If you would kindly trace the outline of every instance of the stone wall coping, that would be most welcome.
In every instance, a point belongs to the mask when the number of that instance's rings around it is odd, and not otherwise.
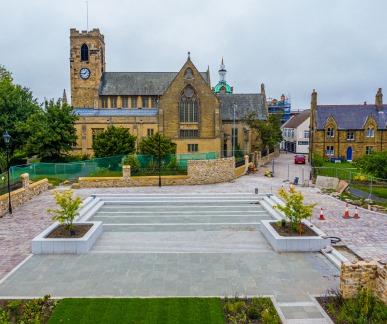
[[[30,188],[33,188],[39,186],[39,185],[44,183],[48,183],[48,179],[47,178],[43,178],[45,179],[42,179],[38,181],[34,182],[29,185]]]

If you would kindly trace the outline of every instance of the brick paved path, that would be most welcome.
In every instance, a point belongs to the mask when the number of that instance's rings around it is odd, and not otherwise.
[[[329,235],[341,237],[350,248],[364,258],[372,258],[387,261],[387,216],[360,209],[360,219],[345,220],[341,216],[344,210],[345,203],[322,194],[315,188],[301,188],[308,203],[315,202],[319,205],[314,209],[313,222]],[[13,216],[8,215],[0,219],[0,278],[12,269],[30,253],[30,240],[51,223],[50,217],[45,210],[55,207],[51,192],[46,192],[15,210]],[[277,159],[275,163],[275,178],[266,178],[259,174],[245,176],[232,182],[215,185],[157,187],[125,188],[95,189],[84,189],[76,190],[76,194],[84,198],[92,194],[99,193],[193,193],[214,192],[218,193],[227,192],[253,192],[256,187],[261,192],[276,192],[281,185],[288,185],[282,181],[287,179],[287,166],[292,160],[292,155],[288,154]],[[294,174],[303,175],[300,171],[303,166],[292,166],[290,180]],[[324,208],[327,220],[322,222],[318,220],[320,207]],[[304,174],[308,172],[305,165]]]

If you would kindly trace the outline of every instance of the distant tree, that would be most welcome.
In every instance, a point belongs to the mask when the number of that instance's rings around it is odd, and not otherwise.
[[[172,142],[170,138],[163,135],[164,134],[157,133],[150,136],[144,137],[141,141],[139,145],[139,150],[141,154],[145,154],[155,156],[159,158],[163,158],[167,155],[176,153],[176,144]],[[160,151],[159,149],[159,142],[160,143]],[[161,155],[159,157],[159,150]]]
[[[256,142],[260,143],[259,148],[262,150],[267,148],[271,151],[283,140],[281,128],[281,116],[279,115],[269,114],[268,119],[264,120],[257,119],[254,113],[247,115],[244,121],[251,129],[257,133],[257,138]]]
[[[30,116],[25,125],[18,126],[28,134],[28,137],[25,146],[26,152],[30,155],[36,155],[44,160],[50,160],[52,161],[59,160],[70,152],[76,143],[77,136],[76,135],[75,122],[78,118],[74,113],[71,107],[58,101],[51,100],[45,102],[45,109],[43,109]]]
[[[113,126],[109,126],[107,129],[95,136],[93,143],[94,156],[99,157],[105,157],[117,155],[125,155],[130,154],[135,152],[136,136],[130,134],[129,129],[125,128],[117,127]]]
[[[0,151],[0,173],[5,172],[7,167],[6,154],[4,152]]]
[[[381,152],[374,152],[370,155],[366,155],[359,159],[355,162],[355,165],[360,168],[363,172],[368,173],[378,178],[387,179],[387,151],[383,151]]]
[[[2,66],[0,66],[0,136],[6,129],[12,137],[10,144],[10,152],[12,157],[14,152],[22,149],[27,139],[28,135],[23,128],[18,127],[19,124],[25,124],[28,118],[35,113],[41,110],[41,109],[36,100],[34,99],[31,91],[19,85],[14,84],[11,73]],[[4,150],[5,146],[1,136],[0,140],[0,150]]]

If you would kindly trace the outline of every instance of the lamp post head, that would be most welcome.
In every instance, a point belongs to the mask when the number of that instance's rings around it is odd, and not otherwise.
[[[3,139],[6,145],[8,145],[10,141],[11,137],[6,130],[3,135]]]

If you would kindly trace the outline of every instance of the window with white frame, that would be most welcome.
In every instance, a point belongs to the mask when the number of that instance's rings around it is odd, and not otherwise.
[[[371,138],[375,136],[375,132],[374,128],[370,127],[368,129],[367,127],[366,136],[366,137]]]
[[[198,144],[187,144],[188,153],[189,152],[198,152]]]
[[[368,155],[372,153],[373,151],[373,147],[371,146],[366,146],[366,155]]]
[[[353,141],[355,139],[355,135],[354,131],[347,131],[347,135],[346,137],[348,141]]]
[[[309,141],[298,141],[298,145],[309,145]]]
[[[329,156],[333,156],[334,154],[334,147],[332,146],[327,146],[326,149],[326,155]]]
[[[309,130],[304,130],[304,138],[309,138]]]
[[[326,136],[329,137],[334,137],[334,128],[329,127],[328,129],[327,127]]]

